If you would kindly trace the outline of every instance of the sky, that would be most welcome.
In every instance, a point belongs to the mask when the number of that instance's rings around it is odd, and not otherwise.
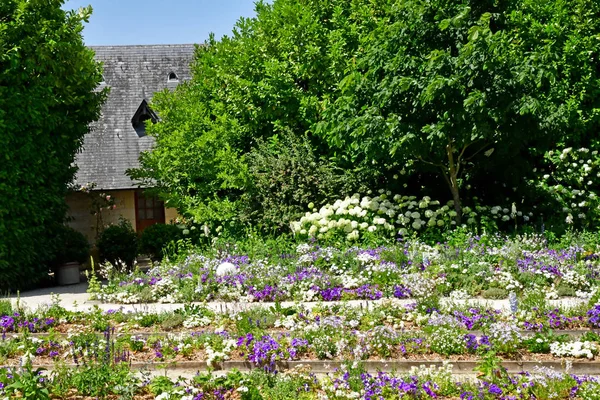
[[[235,23],[241,17],[255,17],[254,0],[94,0],[67,0],[62,9],[77,9],[82,6],[92,5],[94,11],[89,22],[85,27],[83,33],[86,45],[179,44],[202,43],[207,40],[211,31],[218,38],[230,34]]]

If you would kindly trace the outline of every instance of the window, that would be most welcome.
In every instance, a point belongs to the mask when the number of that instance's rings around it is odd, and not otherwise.
[[[178,82],[179,80],[178,76],[173,72],[170,72],[169,76],[168,77],[168,82]]]
[[[145,125],[147,121],[152,121],[150,122],[155,123],[160,120],[156,114],[148,105],[146,100],[144,99],[138,108],[131,121],[132,125],[139,137],[142,137],[146,135],[145,129]]]

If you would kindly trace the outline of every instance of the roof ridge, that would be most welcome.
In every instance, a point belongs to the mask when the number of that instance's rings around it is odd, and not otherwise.
[[[93,48],[113,48],[136,47],[186,47],[198,45],[201,46],[204,44],[188,43],[181,43],[179,44],[144,44],[142,45],[138,44],[116,45],[91,45],[86,47]]]

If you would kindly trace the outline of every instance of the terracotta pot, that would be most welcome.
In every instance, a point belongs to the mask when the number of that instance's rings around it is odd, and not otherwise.
[[[56,276],[55,276],[57,284],[62,286],[67,285],[76,284],[80,282],[80,264],[77,262],[70,262],[59,266],[56,271]]]

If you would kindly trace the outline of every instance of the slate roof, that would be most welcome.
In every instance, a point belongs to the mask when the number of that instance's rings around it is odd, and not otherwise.
[[[76,163],[79,169],[77,173],[75,183],[79,185],[95,183],[98,190],[121,189],[128,189],[137,187],[125,173],[126,169],[138,167],[139,152],[151,149],[154,138],[147,136],[141,136],[132,123],[132,119],[145,99],[149,103],[154,93],[167,88],[174,88],[180,82],[190,79],[190,65],[195,49],[195,45],[140,45],[136,46],[91,46],[96,53],[96,59],[104,63],[104,82],[101,86],[110,86],[110,93],[103,107],[100,119],[92,125],[92,131],[85,136],[83,150],[76,156]],[[169,76],[172,72],[177,75],[178,81],[169,80]]]

